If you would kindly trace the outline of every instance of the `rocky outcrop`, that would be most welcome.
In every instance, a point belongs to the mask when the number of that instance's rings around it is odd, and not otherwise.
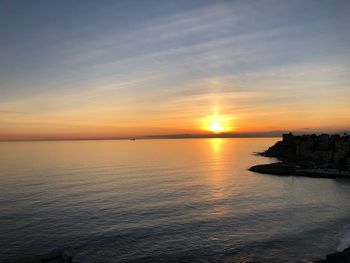
[[[324,259],[313,261],[316,263],[350,263],[350,247],[340,252],[338,252],[332,253],[326,256],[326,259]]]
[[[294,166],[284,163],[280,162],[282,163],[264,164],[260,165],[256,165],[248,169],[251,171],[259,173],[263,173],[277,175],[291,175],[295,174],[296,170]]]
[[[317,135],[307,135],[295,136],[291,133],[283,134],[283,140],[278,142],[260,155],[270,157],[275,157],[283,162],[253,166],[248,170],[255,172],[267,174],[279,175],[290,176],[288,175],[327,178],[350,178],[350,136],[346,134],[342,135],[329,135],[325,134]]]
[[[350,170],[350,135],[345,134],[343,135],[327,135],[329,134],[314,135],[316,134],[296,136],[291,133],[283,134],[283,140],[278,142],[267,150],[261,154],[264,156],[271,157],[276,157],[283,161],[290,162],[294,162],[309,168],[316,167],[340,168],[344,170]]]
[[[60,250],[55,250],[47,254],[35,256],[31,258],[19,260],[18,263],[72,263],[72,257],[67,255],[67,254]]]
[[[251,171],[264,174],[269,174],[283,176],[303,176],[319,178],[350,178],[350,171],[343,170],[331,168],[310,168],[302,167],[296,164],[290,163],[281,162],[279,163],[266,164],[260,165],[256,165],[248,169]]]

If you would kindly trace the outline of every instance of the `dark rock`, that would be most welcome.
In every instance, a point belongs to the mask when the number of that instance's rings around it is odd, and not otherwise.
[[[331,179],[340,178],[345,178],[350,179],[350,171],[345,171],[336,169],[318,168],[312,168],[302,167],[299,165],[291,163],[279,162],[281,163],[275,163],[259,165],[252,166],[249,170],[250,171],[265,174],[269,174],[283,176],[302,176],[318,178],[333,178]]]
[[[350,178],[350,135],[329,135],[325,134],[317,135],[307,135],[295,136],[291,133],[287,134],[283,134],[283,140],[278,142],[260,155],[262,156],[279,158],[282,162],[270,164],[258,165],[251,167],[249,170],[254,172],[277,175],[287,175],[303,176],[325,178]]]
[[[343,252],[338,252],[332,253],[326,256],[326,259],[319,260],[313,261],[316,263],[350,263],[350,248],[348,248],[342,251]]]
[[[348,256],[347,258],[347,256],[341,253],[335,253],[327,255],[326,260],[327,263],[346,263],[347,261]]]
[[[296,170],[292,165],[290,165],[283,163],[272,163],[274,164],[270,164],[256,165],[248,169],[250,170],[250,171],[267,174],[280,175],[291,175],[295,174]]]
[[[27,259],[23,259],[18,261],[18,263],[72,263],[72,257],[65,254],[63,251],[59,250],[55,250],[51,252],[46,254],[34,256],[34,257]]]
[[[291,133],[287,134],[283,134],[283,140],[278,142],[263,153],[262,154],[263,156],[280,158],[280,160],[288,162],[302,162],[312,164],[318,166],[323,165],[321,166],[340,167],[345,168],[348,163],[348,158],[350,158],[350,135],[331,135],[326,134],[316,135],[307,135],[295,136]]]

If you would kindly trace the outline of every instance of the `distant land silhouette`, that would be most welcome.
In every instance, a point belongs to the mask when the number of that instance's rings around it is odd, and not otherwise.
[[[288,132],[284,130],[275,130],[277,131],[257,132],[251,132],[229,133],[192,133],[170,134],[160,134],[148,135],[132,136],[134,135],[126,136],[64,136],[66,137],[58,136],[46,136],[16,137],[8,136],[1,138],[0,136],[0,141],[59,141],[64,140],[68,141],[75,140],[126,140],[149,139],[180,139],[203,138],[265,138],[280,137],[284,134]],[[321,134],[325,131],[315,131],[308,128],[308,134]],[[331,134],[342,134],[346,133],[350,134],[350,131],[343,130],[345,131],[340,131],[328,132]],[[293,131],[293,134],[297,135],[301,135],[305,133],[304,127],[302,131]]]

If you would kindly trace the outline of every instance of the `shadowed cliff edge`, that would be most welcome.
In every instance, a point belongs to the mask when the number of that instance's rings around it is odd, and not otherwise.
[[[248,170],[259,173],[286,176],[303,176],[323,178],[350,178],[350,135],[330,135],[326,134],[316,135],[317,134],[296,136],[291,133],[283,134],[283,140],[278,142],[267,150],[259,154],[266,157],[273,157],[278,158],[280,162],[253,166]]]

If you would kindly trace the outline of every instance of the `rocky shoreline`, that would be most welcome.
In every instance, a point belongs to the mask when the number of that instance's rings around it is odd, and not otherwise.
[[[327,255],[325,259],[323,259],[315,260],[314,263],[349,263],[350,261],[350,247],[342,251],[333,253]]]
[[[318,178],[343,178],[350,179],[350,136],[346,134],[342,135],[328,135],[328,134],[314,135],[316,134],[296,136],[291,133],[287,134],[283,134],[283,139],[272,146],[267,150],[258,154],[265,157],[272,157],[277,158],[279,162],[267,164],[256,165],[249,168],[250,171],[263,174],[268,174],[280,176],[302,176]],[[323,259],[314,260],[314,263],[350,263],[350,246],[341,252],[336,252],[329,254]]]
[[[249,168],[249,171],[265,174],[277,175],[280,176],[299,176],[319,178],[329,178],[333,179],[340,178],[350,178],[350,171],[341,170],[337,169],[329,168],[314,168],[300,167],[299,165],[290,163],[282,162],[278,162],[280,163],[276,163],[257,165],[253,166]]]
[[[18,261],[18,263],[72,263],[72,257],[67,255],[63,251],[59,250],[55,250],[51,252],[50,253],[38,256],[28,259]],[[314,260],[314,263],[349,263],[350,261],[350,247],[340,252],[335,252],[327,255],[324,259],[320,259]]]
[[[41,255],[38,255],[31,258],[27,258],[18,260],[17,263],[72,263],[72,256],[67,255],[64,251],[57,249],[58,250],[54,250],[49,253]]]
[[[259,154],[266,157],[275,157],[281,161],[276,163],[257,165],[253,166],[248,170],[259,173],[286,176],[303,176],[321,178],[350,178],[350,136],[346,134],[342,135],[328,135],[328,134],[314,135],[316,134],[308,135],[295,136],[291,133],[287,134],[283,134],[283,140],[278,142],[267,150]]]

